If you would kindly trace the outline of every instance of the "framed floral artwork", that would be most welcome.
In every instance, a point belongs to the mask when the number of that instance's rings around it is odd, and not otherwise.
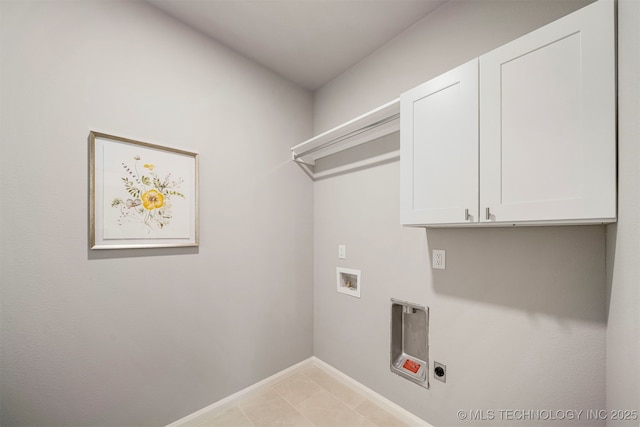
[[[92,131],[89,137],[90,151],[90,249],[148,248],[167,247],[198,246],[198,153],[171,148]]]

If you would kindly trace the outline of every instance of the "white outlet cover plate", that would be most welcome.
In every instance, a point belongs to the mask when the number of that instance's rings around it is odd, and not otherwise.
[[[338,258],[341,259],[346,259],[346,245],[338,245]]]
[[[432,255],[432,268],[435,269],[443,269],[443,271],[446,267],[446,256],[445,258],[446,251],[444,250],[433,250]]]

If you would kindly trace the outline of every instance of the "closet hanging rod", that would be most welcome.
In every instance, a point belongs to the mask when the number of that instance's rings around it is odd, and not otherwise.
[[[318,146],[302,152],[293,154],[293,160],[297,160],[302,157],[312,154],[330,147],[353,137],[369,131],[383,125],[391,122],[400,118],[400,113],[396,113],[389,117],[385,118],[359,129],[357,129],[344,135],[329,141]]]
[[[314,165],[316,160],[384,136],[399,130],[400,103],[398,98],[332,129],[316,136],[291,148],[293,160],[300,164]]]

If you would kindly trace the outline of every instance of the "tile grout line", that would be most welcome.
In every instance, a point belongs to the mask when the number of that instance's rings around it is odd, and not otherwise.
[[[311,365],[329,377],[330,379],[335,381],[339,385],[345,387],[346,389],[364,399],[364,401],[360,403],[355,407],[352,407],[345,401],[339,396],[330,390],[311,378],[307,376],[311,381],[317,384],[328,392],[333,396],[344,404],[349,408],[355,411],[357,407],[361,405],[365,401],[371,401],[367,397],[358,390],[354,389],[349,385],[341,381],[336,377],[328,373],[318,366],[314,364]]]
[[[301,412],[283,395],[274,388],[276,387],[271,387],[271,391],[272,390],[282,398],[287,404],[293,408],[295,412],[299,414],[312,425],[312,426],[317,427],[315,423],[314,423],[309,419]]]
[[[295,408],[295,406],[286,396],[281,393],[273,386],[271,389],[274,391],[288,403],[293,407]],[[301,401],[300,403],[301,403],[309,399],[312,396],[309,396]],[[301,374],[301,375],[303,374],[299,373],[297,374]]]
[[[244,411],[239,404],[234,405],[239,409],[243,416],[248,420],[251,425],[251,426],[256,427],[254,423],[253,422]]]
[[[416,426],[433,427],[433,426],[395,403],[389,400],[372,390],[330,365],[320,359],[313,357],[311,363],[320,370],[326,373],[337,381],[358,394],[377,407],[381,409],[408,426]],[[366,418],[374,424],[376,424],[372,419]]]
[[[348,409],[354,412],[359,415],[364,419],[379,427],[373,420],[358,411],[357,408],[366,402],[371,402],[366,396],[362,394],[358,391],[341,382],[317,366],[312,362],[310,366],[314,367],[338,382],[339,384],[343,385],[348,389],[364,399],[364,402],[362,402],[353,408],[349,405],[339,396],[335,394],[330,390],[325,387],[301,371],[300,374],[308,379],[315,384],[316,384],[342,404]]]
[[[349,385],[341,381],[337,378],[327,372],[323,369],[312,362],[311,365],[317,369],[321,372],[327,375],[332,379],[337,381],[337,383],[345,387],[352,392],[356,394],[364,399],[364,401],[359,403],[358,405],[353,408],[349,405],[341,398],[308,376],[303,373],[301,373],[312,381],[320,386],[325,390],[348,408],[358,414],[364,419],[377,426],[380,427],[380,425],[374,421],[374,419],[362,413],[357,409],[365,403],[368,402],[374,405],[383,411],[390,416],[397,418],[394,414],[382,408],[359,391],[353,388]]]
[[[304,368],[295,373],[305,378],[320,388],[323,392],[327,393],[349,411],[353,412],[369,422],[378,426],[374,421],[357,411],[356,408],[353,408],[339,396],[303,372]],[[318,369],[322,373],[326,375],[331,379],[336,380],[338,384],[343,385],[351,391],[362,397],[366,401],[370,401],[365,396],[345,384],[343,384],[335,378],[318,367],[315,364],[311,363],[311,367]],[[286,401],[297,410],[297,408],[283,395],[276,390],[274,385],[272,389]],[[299,411],[312,425],[317,426]],[[302,401],[303,402],[311,398],[313,394]]]

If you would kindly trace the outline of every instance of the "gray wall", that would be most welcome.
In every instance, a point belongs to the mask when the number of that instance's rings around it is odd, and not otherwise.
[[[421,20],[316,92],[314,96],[314,127],[316,135],[396,98],[403,92],[490,50],[531,31],[594,0],[451,0]]]
[[[399,225],[399,165],[396,159],[330,176],[332,168],[398,149],[398,134],[393,135],[320,161],[317,170],[330,174],[314,183],[315,239],[315,286],[314,349],[315,355],[437,426],[473,425],[477,423],[457,420],[457,410],[494,410],[495,420],[486,424],[514,425],[514,421],[500,419],[499,409],[589,410],[605,408],[605,354],[606,306],[605,226],[585,226],[484,229],[438,229],[404,228]],[[316,93],[315,102],[316,132],[323,131],[394,98],[403,91],[578,8],[589,2],[456,1],[447,3]],[[430,307],[430,339],[431,359],[447,364],[448,383],[433,382],[429,391],[389,373],[389,313],[391,296]],[[335,292],[335,266],[362,269],[361,300]],[[447,269],[431,271],[429,254],[431,249],[447,250]],[[347,244],[347,260],[337,260],[337,244]],[[583,413],[580,425],[605,425],[603,420],[587,420]],[[517,425],[541,425],[541,421],[518,421]],[[565,420],[566,425],[576,425],[576,420]]]
[[[640,410],[640,197],[640,79],[640,3],[636,0],[619,0],[618,5],[618,116],[619,123],[618,146],[618,223],[607,227],[607,272],[609,288],[608,297],[607,359],[607,405],[610,410],[635,408]],[[627,425],[638,425],[636,421]],[[619,423],[610,422],[611,426]]]
[[[142,2],[126,1],[1,1],[2,23],[1,221],[2,425],[166,425],[312,355],[312,185],[302,171],[289,161],[289,147],[310,136],[312,129],[312,96],[193,31]],[[88,251],[88,134],[90,129],[200,152],[200,248],[194,249]]]

